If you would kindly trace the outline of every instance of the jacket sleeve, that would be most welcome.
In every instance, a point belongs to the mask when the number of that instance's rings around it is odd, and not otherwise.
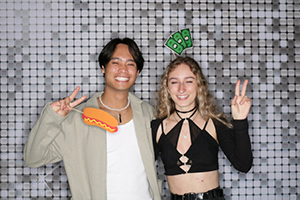
[[[242,172],[246,173],[250,170],[252,166],[253,158],[251,147],[251,143],[250,138],[248,132],[248,123],[247,119],[242,120],[232,120],[233,129],[231,129],[226,126],[225,125],[215,121],[218,140],[221,148],[224,153],[234,167],[236,169]]]
[[[42,112],[40,117],[33,127],[29,135],[28,140],[24,147],[23,156],[26,166],[31,167],[39,167],[50,163],[54,163],[62,160],[62,151],[61,147],[63,142],[63,136],[61,130],[61,125],[60,125],[63,121],[65,117],[60,116],[56,114],[50,106],[49,102],[44,108]]]

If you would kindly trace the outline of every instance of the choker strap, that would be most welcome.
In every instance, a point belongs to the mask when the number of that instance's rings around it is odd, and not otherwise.
[[[176,112],[181,113],[188,113],[194,111],[197,107],[196,105],[194,108],[188,111],[180,111],[175,108]]]
[[[176,113],[180,119],[184,119],[178,114],[181,113],[188,113],[194,111],[188,118],[190,118],[197,112],[197,108],[196,110],[197,106],[194,107],[194,108],[188,111],[180,111],[176,109],[175,108]],[[186,117],[185,119],[187,119]]]

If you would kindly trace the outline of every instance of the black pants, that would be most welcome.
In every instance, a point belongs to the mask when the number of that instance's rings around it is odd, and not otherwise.
[[[203,193],[187,193],[183,195],[179,195],[173,194],[171,192],[171,200],[199,200],[203,199],[218,200],[225,200],[223,193],[223,190],[219,187],[216,188],[211,190]]]

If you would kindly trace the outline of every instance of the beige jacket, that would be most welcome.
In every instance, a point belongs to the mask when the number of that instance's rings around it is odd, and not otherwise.
[[[73,110],[65,117],[59,116],[52,110],[49,102],[44,108],[40,117],[32,129],[24,149],[23,155],[26,167],[39,167],[50,163],[54,163],[63,160],[71,190],[73,200],[101,200],[106,199],[106,169],[107,165],[106,144],[106,137],[105,130],[95,126],[89,126],[84,123],[82,119],[82,114]],[[154,200],[161,200],[160,196],[161,184],[158,183],[152,143],[150,122],[153,118],[153,108],[147,103],[137,98],[133,94],[129,93],[133,114],[133,120],[137,139],[149,184],[149,190]],[[97,98],[102,92],[97,92],[87,102],[77,106],[77,109],[82,111],[86,107],[91,107],[98,108]]]

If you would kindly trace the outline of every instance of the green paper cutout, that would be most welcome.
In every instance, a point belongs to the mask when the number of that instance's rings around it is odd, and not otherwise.
[[[172,36],[175,41],[179,44],[183,46],[184,50],[187,46],[184,39],[179,31],[178,31],[176,32],[175,32]]]
[[[186,49],[187,48],[189,48],[193,46],[191,37],[190,30],[188,29],[183,29],[182,31],[181,29],[181,34],[184,40],[187,45]]]
[[[189,28],[185,29],[183,29],[176,32],[171,35],[165,43],[164,45],[168,48],[174,52],[179,55],[181,55],[184,50],[188,48],[191,48],[193,45]]]
[[[171,49],[173,51],[179,55],[183,52],[184,48],[184,47],[177,43],[173,38],[169,37],[168,41],[164,44]]]

